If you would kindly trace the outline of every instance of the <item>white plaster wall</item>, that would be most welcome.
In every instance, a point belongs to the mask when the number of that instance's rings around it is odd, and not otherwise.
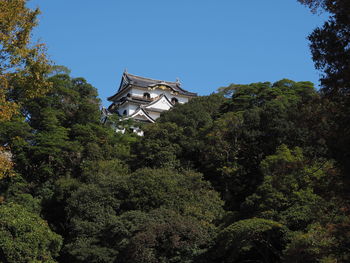
[[[153,105],[152,106],[152,107],[157,108],[161,110],[169,110],[171,108],[171,104],[170,106],[169,104],[165,99]]]
[[[179,103],[183,104],[188,102],[188,98],[180,95],[174,95],[168,90],[163,90],[159,89],[153,90],[145,90],[134,88],[133,88],[128,92],[134,96],[138,96],[143,97],[143,94],[147,92],[148,93],[149,93],[151,98],[155,98],[162,94],[165,94],[168,98],[170,101],[173,97],[177,98]]]
[[[119,114],[123,116],[124,109],[125,110],[127,110],[127,116],[132,115],[134,113],[138,106],[133,104],[127,103],[126,104],[119,108],[118,110]]]
[[[173,97],[177,98],[179,103],[183,104],[188,102],[188,98],[180,95],[176,95],[172,94],[171,93],[169,90],[165,90],[158,89],[150,91],[151,97],[152,98],[156,97],[162,94],[165,94],[170,101]]]
[[[123,116],[124,109],[125,110],[126,110],[128,109],[124,106],[120,107],[119,106],[118,111],[119,115]]]
[[[136,110],[138,107],[137,105],[132,104],[128,104],[128,115],[132,115]]]
[[[143,90],[135,88],[132,88],[129,92],[130,94],[134,96],[138,96],[143,97],[143,94],[146,92],[150,93],[150,92]]]
[[[160,113],[158,112],[148,112],[149,115],[155,120],[160,117]]]
[[[151,110],[153,107],[153,109],[157,109],[165,111],[165,110],[169,110],[172,106],[163,96],[161,100],[156,102],[153,104],[146,107],[146,108]]]

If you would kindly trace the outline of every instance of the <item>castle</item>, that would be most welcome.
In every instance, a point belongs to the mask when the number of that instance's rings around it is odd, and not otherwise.
[[[174,107],[175,104],[180,103],[180,104],[187,103],[192,98],[198,95],[195,93],[189,92],[183,89],[179,80],[172,82],[152,79],[133,75],[125,71],[122,76],[121,82],[117,92],[113,95],[107,98],[111,103],[107,110],[103,108],[103,113],[107,118],[107,115],[115,113],[119,115],[123,119],[133,119],[139,122],[143,122],[154,123],[156,119],[160,117],[161,112],[166,111]]]

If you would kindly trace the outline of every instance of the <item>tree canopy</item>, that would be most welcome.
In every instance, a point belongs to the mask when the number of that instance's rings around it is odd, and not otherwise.
[[[320,8],[330,13],[330,20],[310,34],[311,48],[316,67],[323,71],[322,89],[318,91],[311,82],[285,79],[272,83],[231,84],[210,95],[197,97],[166,112],[153,124],[140,124],[145,134],[141,138],[130,132],[116,133],[114,127],[120,123],[116,116],[103,125],[100,120],[100,102],[96,89],[83,78],[70,76],[70,70],[62,66],[53,66],[47,61],[43,44],[34,44],[30,38],[39,10],[28,9],[24,0],[0,1],[0,262],[112,262],[116,263],[133,262],[199,262],[350,262],[349,184],[348,148],[350,140],[348,120],[349,8],[348,2],[343,0],[299,0],[314,10]],[[125,121],[124,126],[139,124]]]

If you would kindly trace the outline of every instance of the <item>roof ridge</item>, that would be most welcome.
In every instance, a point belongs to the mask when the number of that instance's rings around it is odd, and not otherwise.
[[[178,85],[178,82],[174,81],[169,81],[154,79],[140,76],[136,75],[126,72],[122,73],[126,75],[132,75],[130,76],[136,77],[142,79],[154,81],[157,81],[161,83],[162,82],[176,84]]]

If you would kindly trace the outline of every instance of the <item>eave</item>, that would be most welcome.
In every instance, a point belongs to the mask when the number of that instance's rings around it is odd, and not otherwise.
[[[140,106],[133,114],[125,118],[125,119],[136,118],[138,115],[143,116],[150,122],[153,123],[156,121]]]

